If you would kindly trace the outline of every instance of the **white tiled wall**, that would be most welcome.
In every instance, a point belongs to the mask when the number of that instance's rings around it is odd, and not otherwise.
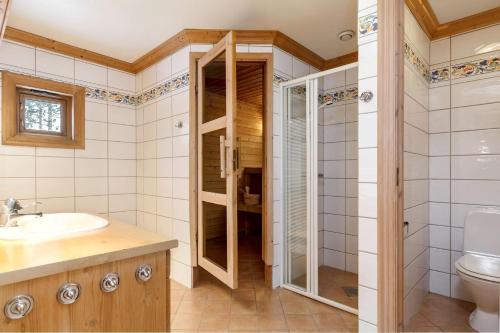
[[[47,212],[88,212],[116,218],[135,225],[136,214],[135,106],[122,104],[86,97],[86,116],[85,123],[86,133],[85,150],[23,147],[0,145],[0,201],[12,196],[19,199],[26,205],[39,202],[26,209]],[[135,79],[133,75],[95,64],[9,41],[3,41],[0,47],[0,68],[6,70],[92,87],[107,89],[130,95],[135,94]]]
[[[319,154],[318,172],[324,176],[319,178],[319,185],[318,189],[320,197],[319,212],[319,237],[320,241],[319,256],[320,264],[355,273],[358,273],[358,204],[357,200],[358,184],[358,123],[357,100],[351,100],[335,102],[319,111]],[[322,88],[322,94],[332,93],[357,86],[358,75],[357,68],[335,73],[321,78],[319,84]]]
[[[187,86],[141,104],[137,108],[136,144],[137,158],[137,225],[149,230],[178,239],[180,245],[171,251],[171,277],[191,288],[192,282],[189,205],[189,87]],[[189,71],[189,54],[192,46],[187,46],[137,74],[136,79],[137,94],[141,93],[174,78],[181,76]]]
[[[358,86],[359,94],[365,91],[370,91],[374,94],[371,102],[358,102],[358,119],[359,147],[358,154],[359,158],[358,165],[359,178],[358,185],[358,212],[359,218],[358,227],[359,239],[358,248],[359,261],[358,265],[359,275],[359,325],[360,331],[377,331],[377,325],[377,198],[377,77],[377,29],[371,32],[358,34],[358,54],[359,58],[358,79]],[[364,17],[377,16],[377,0],[358,0],[358,18],[360,22]]]
[[[418,312],[429,290],[429,154],[428,150],[429,134],[429,86],[428,79],[409,59],[405,59],[404,78],[404,112],[404,196],[405,220],[410,224],[405,229],[404,252],[404,296],[405,322],[407,323],[412,316]],[[429,53],[430,41],[406,6],[405,7],[405,42],[413,51],[420,60],[425,69],[429,71]]]
[[[490,69],[474,75],[456,75],[450,66],[475,62],[481,59],[491,59],[500,55],[500,24],[490,27],[431,42],[430,53],[431,69],[447,68],[452,74],[450,79],[431,83],[430,92],[429,146],[430,158],[430,217],[431,229],[430,240],[431,244],[430,261],[431,268],[430,287],[432,292],[461,299],[470,299],[455,271],[454,263],[462,254],[462,247],[464,220],[468,211],[477,207],[486,206],[500,207],[500,170],[499,165],[500,155],[500,89],[498,89],[499,71]]]

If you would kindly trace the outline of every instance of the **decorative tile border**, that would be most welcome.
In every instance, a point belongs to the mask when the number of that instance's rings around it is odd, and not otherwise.
[[[149,101],[187,86],[189,85],[189,73],[184,73],[184,74],[162,83],[136,96],[114,91],[112,91],[100,88],[90,87],[85,87],[86,91],[86,97],[89,98],[118,103],[133,106],[137,106]]]
[[[430,72],[429,67],[418,55],[412,48],[410,44],[405,41],[404,46],[404,54],[405,58],[423,78],[426,82],[430,82],[431,75]]]
[[[176,90],[180,89],[189,85],[189,73],[185,73],[181,75],[170,80],[160,84],[148,90],[137,96],[137,105],[139,105],[154,99],[172,92]]]
[[[467,62],[456,64],[451,66],[451,70],[449,67],[436,68],[431,71],[431,83],[437,83],[450,80],[451,79],[457,79],[469,77],[477,75],[492,73],[500,71],[500,56],[491,56],[485,59],[472,60]]]
[[[485,74],[500,71],[500,56],[492,56],[485,59],[481,59],[467,62],[466,63],[456,64],[451,67],[451,75],[453,79],[468,77],[481,74]]]
[[[85,96],[88,98],[96,99],[104,101],[114,102],[116,103],[134,106],[136,105],[136,96],[124,94],[124,93],[106,90],[106,89],[91,87],[85,87],[86,91]]]
[[[343,102],[351,100],[357,100],[358,94],[358,86],[341,89],[318,96],[318,101],[320,104],[332,102],[333,103]],[[281,83],[291,80],[277,73],[274,73],[273,78],[273,82],[277,87]],[[305,95],[306,91],[306,88],[302,86],[297,86],[293,88],[292,94],[297,95]]]
[[[363,37],[376,32],[378,29],[378,20],[377,13],[372,13],[359,18],[358,23],[359,37]]]
[[[323,95],[319,95],[319,102],[320,104],[327,103],[332,103],[345,102],[351,100],[357,100],[358,94],[358,88],[357,86],[355,87],[351,87],[335,91],[330,93],[326,93]]]
[[[450,78],[450,72],[449,67],[444,67],[440,68],[436,68],[431,70],[430,77],[430,82],[433,83],[437,83],[445,81],[448,81]]]

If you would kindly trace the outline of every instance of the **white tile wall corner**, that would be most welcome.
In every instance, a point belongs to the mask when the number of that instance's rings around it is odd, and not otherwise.
[[[405,294],[404,298],[405,308],[405,324],[419,311],[429,289],[429,197],[429,129],[437,124],[438,117],[429,117],[429,84],[422,76],[421,72],[416,69],[414,64],[405,59],[404,80],[404,104],[405,108],[404,129],[404,198],[405,220],[409,222],[409,226],[405,229],[404,250],[404,282]],[[405,42],[413,51],[428,70],[429,68],[431,43],[406,5],[405,8]],[[429,120],[435,120],[432,124]]]
[[[376,162],[377,150],[377,72],[376,68],[377,50],[377,30],[364,36],[358,35],[358,54],[360,61],[358,76],[358,92],[371,91],[375,95],[369,103],[358,103],[359,125],[359,146],[358,154],[359,158],[358,169],[358,213],[359,217],[358,226],[359,239],[358,244],[358,255],[360,259],[358,263],[359,279],[359,324],[360,330],[375,331],[377,324],[377,314],[380,309],[377,308],[377,223],[377,214],[376,210],[377,204],[377,188],[376,169],[365,164],[371,162]],[[377,0],[358,0],[358,19],[369,15],[377,15]]]
[[[189,148],[189,87],[184,87],[137,106],[136,139],[137,169],[137,225],[169,237],[173,237],[179,240],[179,247],[172,250],[171,263],[171,277],[188,287],[193,287],[190,246],[189,195]],[[146,69],[138,74],[140,87],[139,93],[185,73],[189,70],[189,52],[203,52],[211,48],[213,44],[195,44],[187,46]],[[182,127],[178,126],[179,122],[183,123]]]
[[[470,296],[456,273],[454,263],[462,254],[465,215],[471,210],[483,207],[500,207],[498,196],[500,176],[498,172],[498,146],[500,122],[500,94],[496,88],[498,83],[499,71],[465,77],[454,77],[430,85],[430,102],[431,114],[429,126],[433,131],[429,138],[430,168],[430,233],[431,247],[430,262],[431,266],[430,283],[430,291],[447,296],[466,300],[470,300]],[[489,27],[431,42],[430,53],[431,64],[438,68],[447,67],[473,60],[486,59],[498,53],[500,24]]]
[[[85,149],[58,149],[5,146],[0,145],[0,201],[9,196],[14,196],[26,203],[39,202],[36,209],[46,212],[87,212],[116,218],[135,225],[136,208],[135,203],[136,188],[135,165],[136,161],[130,150],[134,151],[129,142],[135,142],[135,107],[90,98],[86,98],[86,128]],[[4,69],[92,87],[131,92],[135,91],[135,76],[102,66],[55,53],[4,40],[0,47],[0,67]],[[113,167],[116,163],[123,164],[133,171],[119,179],[130,186],[116,187]],[[114,204],[119,197],[122,205]]]

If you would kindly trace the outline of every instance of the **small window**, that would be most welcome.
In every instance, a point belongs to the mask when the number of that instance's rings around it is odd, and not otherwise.
[[[57,94],[36,90],[18,89],[18,94],[19,98],[18,102],[19,108],[18,112],[19,126],[19,131],[39,134],[66,136],[68,127],[71,127],[66,124],[66,118],[71,119],[71,104],[71,98],[67,96],[62,96]]]
[[[74,85],[6,72],[2,72],[4,85],[2,90],[3,108],[2,117],[3,121],[2,130],[2,144],[46,147],[73,148],[84,148],[84,107],[85,89]]]

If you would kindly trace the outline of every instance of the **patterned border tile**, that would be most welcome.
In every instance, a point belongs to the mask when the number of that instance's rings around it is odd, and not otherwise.
[[[106,89],[91,87],[85,87],[86,91],[86,97],[89,98],[129,105],[133,106],[137,106],[156,98],[172,92],[189,85],[189,73],[184,73],[184,74],[162,83],[138,95],[129,95],[119,92],[106,90]]]
[[[338,90],[331,93],[326,93],[323,95],[319,95],[319,102],[320,104],[332,102],[333,103],[343,102],[351,100],[357,100],[358,94],[358,87],[349,87],[349,88]]]
[[[376,13],[372,13],[359,18],[358,23],[359,37],[363,37],[373,33],[377,31],[378,29],[378,20],[377,15]]]
[[[352,100],[357,100],[358,94],[358,87],[357,86],[351,87],[345,89],[341,89],[334,91],[330,93],[326,93],[323,95],[320,94],[318,97],[318,101],[320,104],[330,102],[335,103]],[[280,75],[281,74],[274,73],[273,78],[273,82],[277,87],[280,83],[289,81],[290,79]],[[305,95],[306,89],[302,86],[297,86],[293,88],[292,94],[299,95]]]
[[[137,105],[139,105],[154,99],[172,92],[176,90],[180,89],[189,85],[190,80],[189,73],[185,73],[181,75],[158,85],[148,90],[137,96]]]
[[[444,67],[440,68],[436,68],[431,70],[430,77],[430,82],[433,83],[437,83],[445,81],[448,81],[450,78],[450,72],[449,67]]]
[[[404,46],[404,54],[405,58],[415,69],[423,78],[426,82],[430,82],[431,75],[430,72],[429,67],[418,55],[412,48],[410,44],[405,41]]]
[[[492,56],[485,59],[481,59],[453,65],[451,68],[451,75],[453,79],[468,77],[476,75],[490,73],[500,71],[500,56]]]

